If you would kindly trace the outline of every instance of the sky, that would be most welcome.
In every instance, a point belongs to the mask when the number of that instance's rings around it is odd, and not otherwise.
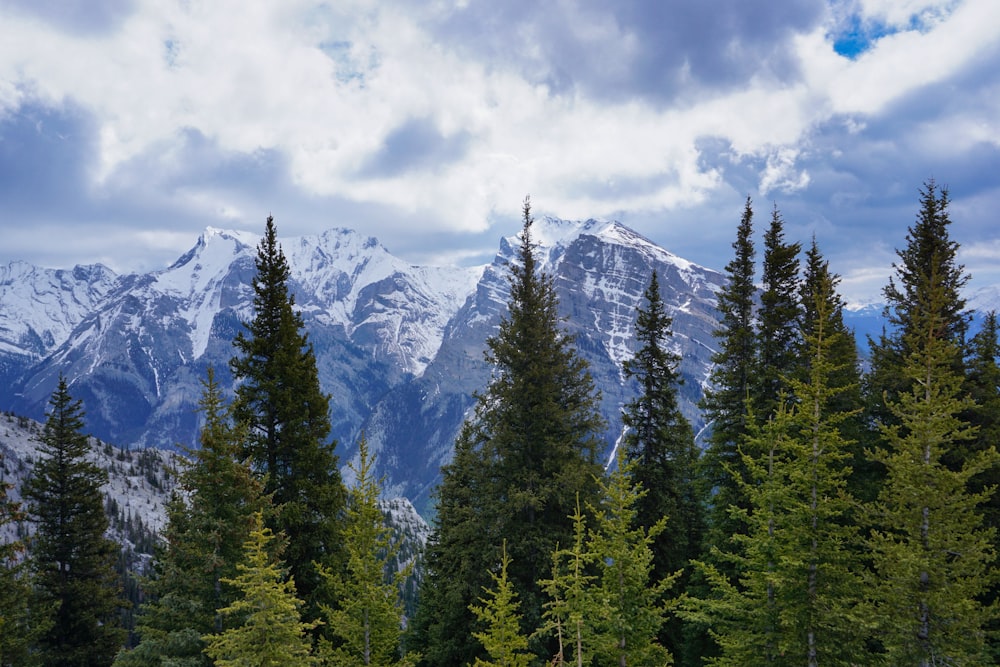
[[[193,246],[207,226],[261,232],[270,213],[282,238],[346,227],[377,238],[394,254],[416,264],[476,264],[490,261],[501,238],[519,231],[522,200],[529,194],[535,215],[619,220],[681,257],[720,271],[729,260],[744,201],[751,196],[759,238],[776,208],[785,222],[786,241],[818,242],[849,302],[877,300],[918,211],[920,189],[929,178],[950,191],[951,233],[975,290],[1000,283],[1000,15],[993,0],[337,0],[0,0],[0,266],[16,259],[55,269],[100,262],[121,273],[163,269]]]

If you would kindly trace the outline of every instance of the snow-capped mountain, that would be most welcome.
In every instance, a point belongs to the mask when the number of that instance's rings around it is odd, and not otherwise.
[[[454,437],[472,405],[472,393],[485,387],[490,372],[483,359],[486,338],[495,332],[508,300],[508,265],[516,259],[517,238],[503,238],[494,261],[483,268],[415,267],[393,256],[376,240],[345,229],[333,229],[321,235],[279,240],[290,265],[290,285],[315,350],[322,388],[331,395],[333,432],[343,464],[353,455],[363,429],[389,484],[386,496],[407,496],[423,511],[442,464],[450,458]],[[0,396],[0,408],[40,419],[61,373],[68,379],[73,397],[83,400],[89,430],[103,440],[133,447],[195,445],[198,426],[196,408],[207,366],[213,366],[221,385],[229,386],[228,360],[233,356],[232,339],[252,315],[252,282],[258,235],[208,228],[193,248],[167,269],[149,274],[117,276],[99,266],[58,273],[18,264],[21,274],[34,277],[0,293],[0,336],[12,358],[31,361],[15,367]],[[716,319],[715,296],[724,276],[677,257],[616,222],[590,220],[576,223],[544,217],[532,227],[542,269],[554,279],[566,328],[574,335],[601,392],[609,449],[620,435],[620,409],[635,393],[635,387],[623,381],[620,363],[634,351],[634,317],[654,267],[658,272],[665,302],[674,319],[674,345],[682,355],[682,404],[697,428],[700,417],[695,407],[708,373]],[[48,346],[30,347],[33,336],[17,332],[13,324],[29,320],[32,332],[50,332]],[[48,317],[33,295],[46,293],[50,310],[64,315]],[[52,288],[53,277],[59,274],[63,288]]]
[[[75,267],[69,270],[44,269],[19,261],[0,267],[0,369],[0,383],[5,386],[32,365],[47,356],[67,339],[73,330],[114,288],[117,277],[114,272],[100,264]]]

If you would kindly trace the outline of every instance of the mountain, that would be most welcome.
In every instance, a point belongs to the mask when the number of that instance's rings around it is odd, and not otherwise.
[[[453,440],[473,404],[472,393],[487,386],[490,371],[483,359],[486,338],[496,331],[508,299],[508,267],[516,258],[517,238],[504,238],[492,263],[470,268],[413,266],[395,257],[375,239],[347,229],[334,229],[317,236],[280,239],[289,264],[291,289],[315,351],[322,388],[331,395],[333,430],[342,464],[356,454],[356,441],[363,430],[387,480],[386,496],[406,496],[425,513],[442,464],[450,459]],[[163,271],[119,276],[100,266],[53,272],[18,263],[8,266],[0,293],[0,348],[8,370],[0,408],[40,419],[61,373],[69,380],[71,394],[85,403],[88,430],[103,440],[137,448],[194,446],[198,427],[196,406],[207,367],[213,366],[221,386],[232,387],[227,362],[233,354],[231,340],[252,315],[252,281],[258,235],[208,228],[189,252]],[[696,405],[708,374],[716,324],[715,297],[724,276],[676,257],[617,222],[589,220],[573,222],[544,217],[533,226],[541,267],[554,280],[566,329],[573,334],[602,394],[601,409],[608,422],[607,445],[609,455],[621,433],[620,407],[635,395],[636,387],[623,381],[620,363],[632,353],[634,316],[653,269],[658,270],[665,304],[674,318],[674,348],[682,354],[682,406],[697,428],[702,427]]]

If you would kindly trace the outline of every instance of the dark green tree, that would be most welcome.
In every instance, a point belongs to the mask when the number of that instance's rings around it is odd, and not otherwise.
[[[784,221],[775,206],[770,224],[764,235],[764,251],[762,273],[762,289],[756,336],[756,361],[750,389],[750,396],[757,419],[768,420],[777,409],[777,402],[780,396],[789,396],[788,379],[794,375],[800,358],[796,351],[801,346],[799,328],[799,254],[802,248],[799,243],[786,243],[784,236]]]
[[[39,618],[31,603],[31,587],[25,554],[25,543],[19,539],[0,542],[0,667],[27,665],[34,664],[31,649],[35,639],[43,628],[39,627]],[[12,533],[26,518],[20,503],[11,499],[8,494],[13,485],[0,479],[0,535]],[[4,461],[0,452],[0,465]]]
[[[624,440],[626,459],[634,463],[632,479],[645,490],[635,507],[638,526],[650,530],[665,517],[669,517],[668,528],[652,535],[653,568],[650,576],[656,581],[688,567],[689,563],[700,555],[705,528],[703,501],[697,490],[697,468],[699,453],[690,424],[678,408],[677,392],[681,379],[677,370],[680,357],[669,349],[672,320],[666,313],[660,290],[657,274],[654,270],[644,297],[645,304],[638,309],[635,331],[638,348],[634,357],[623,364],[625,376],[637,380],[640,390],[639,395],[624,408],[623,421],[627,429]],[[679,619],[671,619],[660,633],[666,647],[680,664],[694,664],[695,656],[689,662],[685,653],[686,643]],[[683,577],[678,585],[686,589],[688,578]]]
[[[978,452],[986,450],[1000,442],[1000,350],[996,312],[989,312],[985,317],[981,330],[972,338],[967,366],[965,389],[975,403],[963,416],[964,420],[977,428],[974,439],[967,443],[968,447],[958,447],[957,459],[964,460]],[[1000,535],[1000,494],[992,493],[980,507],[985,527],[994,531],[994,552],[1000,552],[996,536]],[[980,492],[1000,486],[1000,464],[994,464],[971,480],[971,491]],[[1000,663],[1000,620],[993,619],[988,637],[990,657],[995,663]],[[1000,599],[1000,581],[993,583],[981,599],[984,604],[997,604]]]
[[[284,557],[306,606],[306,617],[319,617],[318,597],[323,583],[316,566],[339,567],[343,564],[341,528],[346,497],[333,444],[328,441],[330,430],[329,397],[321,391],[314,352],[303,330],[304,324],[288,286],[290,270],[277,238],[273,218],[268,217],[264,236],[258,247],[254,282],[254,317],[233,342],[238,354],[231,362],[232,373],[238,382],[233,410],[236,422],[249,425],[246,453],[255,469],[265,477],[265,492],[271,496],[277,512],[271,522],[272,529],[285,535],[289,543]]]
[[[300,613],[304,603],[296,596],[294,581],[288,577],[280,557],[280,544],[275,544],[277,538],[263,523],[262,513],[257,513],[247,542],[243,560],[237,564],[238,575],[231,579],[224,579],[223,583],[234,586],[238,592],[236,599],[220,611],[224,616],[233,620],[227,629],[202,637],[206,644],[205,651],[218,667],[305,667],[319,664],[319,660],[312,655],[310,632],[318,622],[302,622]]]
[[[916,351],[910,347],[923,341],[913,333],[921,320],[926,320],[929,301],[926,295],[929,290],[943,290],[943,296],[934,313],[941,328],[941,335],[954,343],[951,364],[955,372],[962,374],[969,318],[961,292],[970,279],[964,268],[957,260],[958,244],[950,238],[949,192],[931,180],[925,183],[920,193],[920,208],[916,221],[908,230],[905,249],[897,250],[898,261],[893,266],[895,274],[883,291],[887,303],[885,313],[890,327],[875,340],[870,340],[871,354],[871,370],[865,377],[864,390],[869,420],[889,423],[893,417],[888,405],[909,390],[912,381],[903,369],[909,355]]]
[[[121,547],[105,535],[108,528],[102,488],[107,482],[107,474],[89,459],[89,444],[84,428],[82,403],[71,398],[65,378],[60,376],[59,385],[50,400],[50,408],[39,442],[39,455],[22,490],[28,513],[36,528],[30,551],[36,605],[48,611],[47,629],[37,640],[37,651],[43,665],[62,666],[109,666],[125,640],[125,632],[120,625],[120,611],[125,603],[121,595],[121,583],[115,568]]]
[[[984,630],[996,614],[996,609],[983,606],[981,599],[996,579],[993,531],[984,527],[979,508],[994,490],[970,491],[970,481],[997,463],[997,452],[992,448],[967,457],[958,469],[944,463],[953,447],[974,437],[974,428],[959,417],[974,404],[963,389],[964,378],[954,368],[959,346],[950,327],[950,281],[943,281],[933,267],[920,291],[902,346],[906,353],[903,372],[909,390],[888,401],[891,419],[881,425],[885,443],[872,454],[887,468],[887,477],[873,511],[870,544],[873,566],[871,590],[875,618],[880,620],[878,631],[889,664],[937,665],[942,664],[986,664]]]
[[[477,644],[451,648],[475,652],[438,654],[438,647],[427,643],[431,636],[470,637],[473,620],[469,607],[489,581],[485,577],[489,567],[497,561],[499,547],[506,538],[511,558],[510,578],[519,598],[526,628],[539,626],[543,598],[538,582],[550,573],[550,556],[556,544],[569,542],[571,505],[578,492],[586,502],[596,499],[597,453],[604,424],[597,409],[598,396],[584,360],[578,356],[568,335],[561,330],[553,279],[538,269],[531,234],[530,202],[526,199],[523,210],[524,221],[517,258],[511,267],[509,313],[501,321],[498,334],[488,339],[486,358],[495,370],[486,391],[478,395],[475,411],[456,444],[455,458],[446,471],[440,491],[435,541],[442,546],[463,539],[460,556],[468,564],[450,571],[442,568],[455,565],[453,555],[439,559],[439,547],[430,547],[427,559],[428,580],[422,591],[423,604],[433,614],[427,625],[418,620],[420,651],[429,665],[463,665],[482,654]],[[467,502],[467,508],[452,514],[458,497]],[[455,583],[462,574],[469,574],[473,579]],[[461,611],[447,611],[448,604]]]
[[[200,434],[200,448],[188,452],[188,458],[179,459],[179,494],[175,494],[168,503],[164,545],[159,549],[153,575],[144,587],[151,598],[141,609],[137,625],[140,641],[133,650],[120,652],[114,667],[197,667],[210,665],[202,635],[223,630],[223,618],[216,610],[234,602],[236,591],[222,580],[235,577],[256,513],[269,511],[269,501],[263,494],[263,484],[240,457],[246,438],[246,428],[233,424],[211,367],[204,382],[200,407],[204,421]]]
[[[701,406],[706,420],[711,426],[711,434],[702,461],[700,478],[705,488],[703,493],[712,498],[709,505],[707,543],[720,544],[740,528],[728,508],[733,505],[746,508],[748,504],[735,477],[746,477],[739,448],[748,428],[748,403],[753,373],[756,366],[756,347],[754,319],[756,287],[754,283],[755,269],[755,250],[753,242],[752,202],[748,196],[733,247],[735,255],[725,268],[727,283],[717,296],[721,320],[715,333],[720,347],[712,357],[713,369]]]

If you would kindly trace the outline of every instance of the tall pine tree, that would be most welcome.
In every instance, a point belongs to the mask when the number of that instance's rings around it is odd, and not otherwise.
[[[167,508],[167,525],[164,533],[165,543],[159,551],[153,575],[145,587],[151,599],[141,608],[137,626],[141,640],[134,649],[119,654],[114,667],[158,667],[165,664],[174,667],[206,667],[211,664],[204,650],[203,635],[223,630],[223,618],[216,611],[233,602],[236,591],[222,580],[237,576],[236,564],[242,560],[244,544],[249,538],[255,513],[269,511],[270,503],[263,495],[262,483],[239,456],[247,433],[245,428],[232,424],[213,371],[209,368],[200,404],[204,422],[200,432],[200,447],[188,453],[190,458],[180,460],[179,487],[182,492],[171,498]]]
[[[316,566],[338,567],[343,563],[341,530],[346,496],[332,442],[328,442],[330,430],[329,397],[321,391],[314,352],[303,330],[304,324],[288,286],[290,269],[278,241],[272,216],[268,217],[264,236],[258,247],[254,282],[254,317],[234,341],[238,355],[231,360],[231,368],[238,383],[233,410],[236,421],[249,425],[248,444],[245,452],[258,472],[265,475],[265,492],[271,496],[277,512],[272,522],[273,531],[283,533],[289,542],[284,556],[310,617],[318,617],[321,579]]]
[[[432,545],[427,557],[428,580],[421,593],[430,618],[418,619],[418,647],[429,665],[462,665],[482,655],[478,645],[450,646],[445,654],[429,642],[431,637],[470,636],[473,619],[468,609],[488,581],[484,576],[506,538],[511,556],[510,578],[519,597],[526,628],[538,627],[543,596],[537,582],[549,574],[550,556],[556,544],[569,542],[571,505],[578,492],[585,501],[596,498],[598,434],[605,427],[597,409],[598,396],[584,360],[578,356],[568,335],[561,330],[553,279],[540,271],[534,253],[530,202],[525,199],[518,259],[511,267],[509,313],[501,321],[498,334],[488,339],[486,359],[495,368],[488,388],[478,396],[475,412],[456,443],[456,454],[439,491],[439,509],[434,541],[440,544],[461,544],[461,554],[445,555]],[[471,581],[456,581],[463,573],[473,576]],[[467,506],[453,513],[460,497]]]
[[[799,306],[798,257],[801,247],[799,243],[786,243],[784,236],[784,221],[775,206],[770,224],[764,235],[764,251],[762,273],[762,292],[760,297],[759,324],[756,334],[756,358],[750,394],[754,412],[759,420],[768,420],[776,410],[779,397],[789,395],[788,379],[793,376],[799,361]]]
[[[701,467],[701,478],[705,494],[710,494],[708,543],[720,543],[741,528],[727,509],[733,505],[748,507],[747,503],[736,477],[745,478],[746,472],[738,449],[747,432],[749,395],[756,359],[754,318],[756,287],[754,283],[756,254],[753,241],[753,217],[752,202],[748,196],[733,246],[734,256],[725,268],[727,283],[718,296],[718,308],[722,318],[715,332],[720,348],[712,357],[713,365],[710,382],[701,405],[706,421],[710,423],[711,432]]]
[[[107,482],[107,474],[89,459],[88,437],[83,433],[84,414],[81,402],[71,398],[65,378],[60,377],[40,439],[39,455],[22,490],[29,516],[36,526],[30,552],[36,594],[35,603],[48,611],[47,630],[38,638],[37,649],[42,665],[96,667],[110,665],[125,639],[125,632],[119,625],[120,609],[125,605],[116,568],[120,546],[105,536],[109,524],[105,514],[102,488]]]
[[[645,490],[635,505],[637,525],[650,531],[663,517],[670,517],[667,529],[653,535],[651,548],[654,556],[651,575],[656,581],[688,567],[690,561],[700,555],[705,528],[703,502],[697,490],[697,467],[699,454],[690,425],[679,409],[676,391],[681,381],[677,368],[680,358],[668,348],[673,320],[667,315],[661,295],[657,273],[654,271],[644,297],[645,304],[638,309],[635,331],[638,348],[633,358],[623,364],[624,376],[637,380],[640,394],[624,408],[623,421],[628,428],[624,440],[626,458],[634,465],[632,479]],[[661,633],[666,647],[680,664],[694,664],[696,656],[686,656],[687,643],[679,619],[671,619]],[[685,588],[688,580],[685,575],[679,585]]]
[[[878,634],[890,664],[936,665],[943,664],[986,664],[984,630],[997,611],[983,606],[980,598],[996,580],[992,531],[983,527],[979,506],[989,498],[992,488],[978,493],[969,490],[970,480],[997,463],[997,453],[992,447],[965,459],[957,470],[944,463],[952,449],[974,436],[974,429],[959,417],[973,402],[962,390],[963,377],[954,369],[959,346],[949,325],[952,281],[936,274],[941,265],[934,265],[916,295],[918,307],[910,309],[910,325],[900,347],[905,351],[903,374],[908,390],[887,402],[891,419],[881,425],[885,444],[873,454],[887,469],[887,477],[873,511],[870,543],[873,565],[872,603],[880,625]]]

